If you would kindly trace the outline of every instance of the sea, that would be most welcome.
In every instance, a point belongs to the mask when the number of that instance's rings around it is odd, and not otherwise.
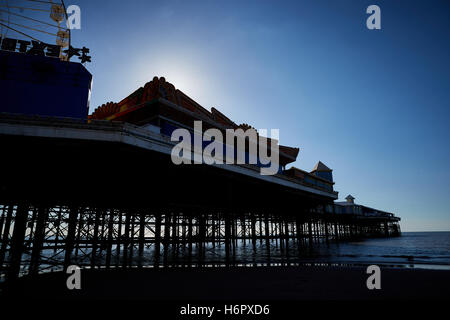
[[[327,263],[372,264],[387,265],[395,267],[420,268],[450,270],[450,232],[403,232],[400,237],[367,239],[340,243],[334,243],[327,246],[323,244],[314,248],[310,260],[317,263],[323,262]]]
[[[404,232],[399,237],[363,239],[339,242],[334,241],[315,243],[311,246],[307,245],[299,246],[291,239],[287,251],[284,243],[282,247],[279,241],[272,240],[269,244],[271,249],[267,251],[266,242],[257,240],[254,244],[250,241],[239,241],[230,254],[229,265],[240,267],[295,266],[365,266],[373,264],[386,267],[401,268],[412,268],[446,270],[450,270],[450,232]],[[227,265],[225,258],[225,247],[222,242],[213,247],[209,243],[204,250],[203,258],[199,260],[200,256],[195,244],[189,259],[185,248],[163,254],[163,246],[160,247],[160,268],[166,263],[172,267],[198,266],[209,267],[223,267]],[[154,246],[144,249],[144,254],[140,258],[135,254],[131,262],[132,266],[154,267]],[[59,268],[44,264],[41,266],[44,272],[58,271]],[[89,267],[91,261],[77,261],[76,265]],[[112,258],[112,267],[122,265],[122,259],[116,260]],[[57,258],[51,249],[49,253],[45,251],[42,255]],[[64,259],[64,252],[61,251],[59,259]],[[22,272],[27,273],[25,265]],[[30,257],[23,257],[26,261]],[[102,265],[101,259],[97,262]],[[0,282],[4,280],[0,276]]]
[[[302,252],[294,251],[288,259],[283,255],[278,255],[276,250],[272,250],[271,261],[276,265],[295,264],[308,265],[346,265],[350,266],[374,264],[393,267],[406,268],[420,268],[429,269],[450,270],[450,232],[403,232],[400,237],[364,239],[339,243],[333,242],[316,244],[311,247],[303,249]],[[248,261],[248,257],[252,255],[248,248],[243,250],[241,245],[236,257],[237,260]],[[266,257],[262,254],[263,250],[257,250],[258,254],[254,258],[254,262],[258,263],[264,261]]]
[[[341,242],[325,241],[315,243],[311,246],[307,245],[300,248],[291,242],[288,251],[275,241],[271,241],[269,254],[264,241],[257,241],[254,246],[248,239],[245,244],[240,240],[230,258],[231,265],[244,267],[273,266],[293,266],[297,265],[326,266],[365,266],[374,264],[386,267],[403,268],[418,268],[427,269],[450,270],[450,232],[403,232],[400,237],[363,239]],[[209,267],[224,266],[223,259],[225,255],[224,247],[219,245],[214,248],[207,246],[205,258],[202,262],[202,266]],[[198,255],[195,248],[192,256]],[[169,254],[169,261],[173,255]],[[184,259],[178,255],[177,259]]]

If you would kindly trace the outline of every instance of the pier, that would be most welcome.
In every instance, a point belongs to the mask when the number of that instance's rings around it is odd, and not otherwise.
[[[0,118],[0,144],[2,148],[2,159],[0,189],[0,255],[1,279],[7,282],[20,276],[62,270],[72,264],[87,268],[156,268],[255,265],[270,265],[277,261],[286,265],[300,257],[312,244],[361,238],[396,236],[400,234],[399,218],[390,213],[381,212],[345,211],[336,201],[337,194],[323,178],[300,170],[280,173],[272,176],[259,175],[259,169],[249,165],[174,165],[169,158],[174,144],[166,134],[127,122],[92,119],[88,121],[63,118],[2,114]],[[156,102],[158,107],[175,107],[162,98],[148,104],[154,109]],[[237,258],[236,253],[242,246],[248,249],[245,259]],[[265,257],[264,261],[253,259],[256,255]]]

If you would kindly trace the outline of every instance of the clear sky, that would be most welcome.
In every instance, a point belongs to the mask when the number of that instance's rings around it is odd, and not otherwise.
[[[309,171],[319,159],[332,169],[341,200],[350,192],[359,203],[394,212],[402,217],[402,231],[419,231],[450,230],[450,128],[450,1],[313,0],[304,1],[198,1],[142,0],[116,1],[66,0],[66,5],[76,4],[81,7],[82,29],[73,32],[73,45],[90,47],[93,62],[87,65],[94,77],[91,110],[107,101],[118,101],[156,76],[162,76],[206,108],[216,107],[237,123],[247,122],[256,128],[280,128],[280,144],[301,147],[296,166]],[[381,9],[381,30],[367,30],[366,25],[366,7],[376,3]]]

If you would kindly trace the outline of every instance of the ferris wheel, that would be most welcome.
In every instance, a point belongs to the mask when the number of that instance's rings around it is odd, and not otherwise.
[[[12,38],[29,41],[36,41],[59,46],[62,48],[60,55],[61,60],[69,60],[69,56],[64,49],[70,48],[71,40],[71,35],[65,6],[63,0],[0,0],[0,36],[2,41],[6,38]]]

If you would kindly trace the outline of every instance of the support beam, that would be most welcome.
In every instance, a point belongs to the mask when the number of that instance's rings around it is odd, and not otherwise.
[[[45,231],[46,221],[48,217],[48,207],[44,206],[39,206],[37,214],[37,218],[35,231],[34,235],[32,251],[31,255],[30,262],[29,274],[33,275],[38,273],[41,255],[43,244],[45,237]]]
[[[161,215],[156,213],[155,218],[155,231],[154,239],[155,237],[154,250],[154,267],[158,269],[160,261],[160,252],[161,232]]]
[[[7,210],[7,214],[5,220],[4,230],[2,235],[2,239],[0,251],[0,270],[2,270],[5,257],[10,240],[9,238],[10,234],[11,223],[14,209],[14,205],[10,204]]]
[[[20,203],[17,208],[15,216],[14,224],[14,228],[13,235],[11,240],[10,259],[10,263],[7,274],[6,279],[8,281],[14,280],[19,276],[22,256],[24,247],[24,241],[26,228],[26,224],[28,215],[29,205],[24,203]]]
[[[66,239],[65,251],[64,266],[64,270],[68,269],[67,268],[71,263],[71,257],[74,246],[75,237],[76,229],[78,215],[79,211],[77,206],[73,206],[69,208],[69,210],[68,229]]]
[[[146,217],[144,213],[142,211],[139,216],[139,247],[138,251],[139,259],[139,267],[142,267],[142,261],[144,252],[145,238],[145,223]]]
[[[106,260],[105,261],[106,268],[109,269],[111,264],[112,247],[113,241],[114,221],[114,209],[110,209],[109,212],[107,230],[108,228],[107,237]]]

